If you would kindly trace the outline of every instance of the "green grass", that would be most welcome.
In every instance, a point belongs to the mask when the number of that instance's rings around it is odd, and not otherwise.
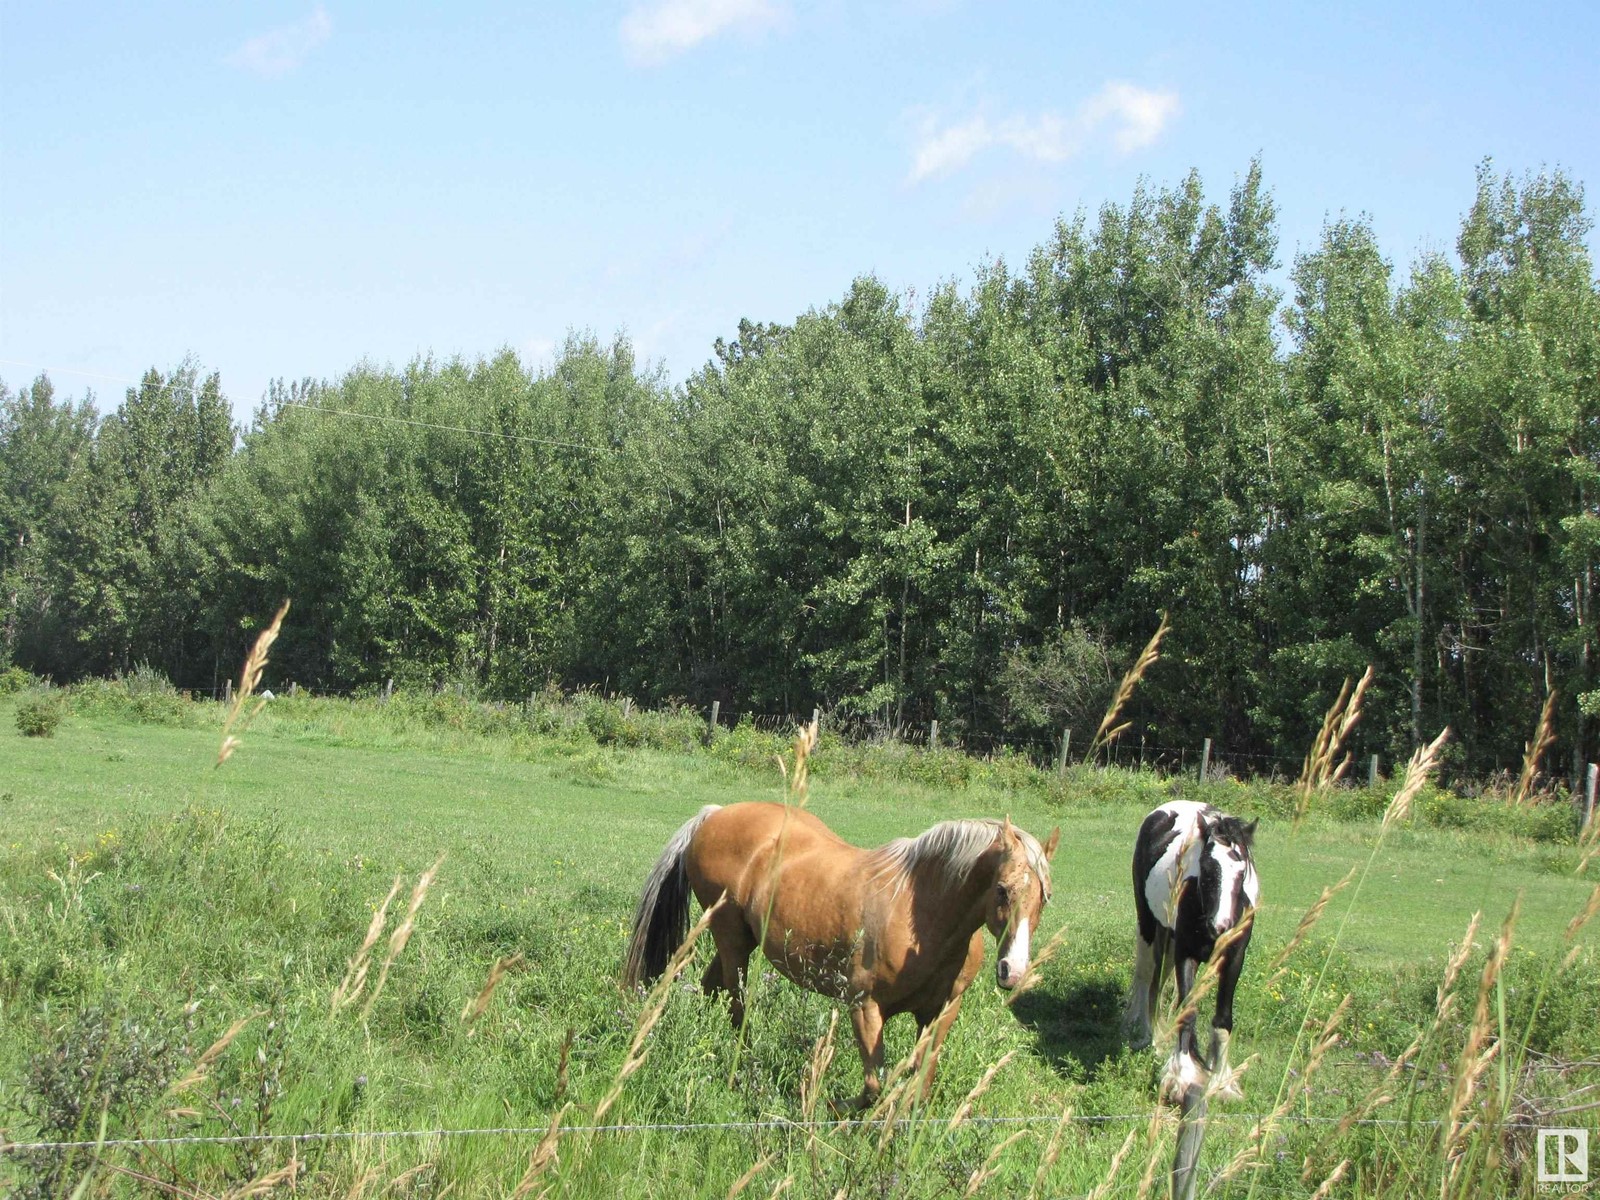
[[[224,768],[215,769],[217,710],[208,704],[150,711],[140,724],[110,701],[81,705],[50,740],[0,734],[0,1127],[19,1140],[38,1126],[43,1100],[64,1090],[40,1074],[47,1051],[88,1071],[77,1127],[92,1140],[105,1102],[108,1135],[538,1126],[565,1100],[593,1109],[622,1062],[641,1004],[614,983],[642,878],[671,832],[702,804],[781,796],[781,782],[759,738],[692,752],[692,725],[662,723],[657,750],[596,744],[611,727],[501,728],[452,706],[299,701],[270,708]],[[1334,1062],[1302,1110],[1341,1115],[1376,1077],[1372,1054],[1396,1055],[1431,1018],[1439,969],[1475,909],[1485,912],[1485,944],[1518,892],[1524,905],[1504,994],[1509,1026],[1519,1029],[1592,885],[1573,876],[1573,847],[1476,829],[1404,828],[1389,833],[1335,948],[1347,891],[1269,994],[1265,968],[1323,888],[1372,855],[1378,824],[1316,817],[1291,835],[1278,794],[1225,783],[1187,792],[1263,819],[1256,855],[1266,895],[1239,995],[1234,1059],[1258,1052],[1241,1104],[1215,1107],[1203,1164],[1211,1174],[1236,1150],[1250,1122],[1227,1115],[1271,1108],[1304,1016],[1324,1018],[1344,991],[1354,996]],[[1128,862],[1138,821],[1166,787],[1152,776],[1078,771],[1062,783],[1011,764],[969,766],[930,756],[878,771],[854,751],[823,746],[809,805],[850,841],[873,845],[954,816],[1004,814],[1039,835],[1064,827],[1044,937],[1064,927],[1068,941],[1035,990],[1008,1010],[984,972],[950,1038],[930,1111],[948,1115],[1000,1054],[1019,1052],[978,1106],[982,1115],[1139,1114],[1137,1123],[1073,1126],[1049,1183],[1049,1195],[1081,1195],[1100,1181],[1122,1135],[1150,1113],[1160,1055],[1125,1051],[1116,1026],[1133,940]],[[764,1195],[788,1173],[792,1195],[956,1195],[1008,1128],[904,1133],[878,1156],[874,1136],[843,1130],[815,1140],[791,1128],[568,1138],[552,1179],[569,1195],[719,1195],[762,1154],[776,1157],[746,1195]],[[756,982],[747,1048],[736,1056],[723,1010],[683,986],[673,991],[644,1063],[607,1120],[720,1122],[798,1117],[800,1080],[830,1004],[767,976]],[[516,1183],[536,1137],[342,1143],[305,1151],[301,1193],[342,1195],[370,1169],[372,1195],[413,1166],[408,1195],[499,1195]],[[365,1021],[357,1007],[330,1016],[329,999],[396,872],[411,882],[442,853],[445,863],[417,915],[417,930]],[[288,1161],[286,1148],[121,1151],[106,1160],[175,1186],[219,1194]],[[1591,926],[1580,958],[1545,996],[1531,1042],[1537,1053],[1569,1061],[1592,1054],[1600,984]],[[1327,1170],[1370,1132],[1320,1146],[1321,1126],[1293,1126],[1257,1186],[1297,1193],[1305,1153]],[[158,1092],[239,1016],[259,1014],[182,1101]],[[1031,1133],[1009,1149],[984,1194],[1019,1194],[1032,1181],[1042,1142]],[[459,1019],[497,957],[524,955],[474,1027]],[[845,1032],[825,1092],[841,1099],[859,1090],[859,1062]],[[1357,1190],[1405,1195],[1403,1144]],[[1418,1082],[1418,1115],[1436,1114],[1449,1073]],[[0,1185],[36,1186],[43,1171],[0,1158]],[[155,1186],[103,1168],[91,1185],[127,1195]],[[905,1018],[890,1027],[890,1061],[911,1049]],[[1118,1185],[1131,1196],[1144,1165],[1142,1141]],[[1536,1098],[1557,1083],[1532,1073],[1522,1086]],[[0,729],[11,729],[10,699],[0,701]],[[566,1080],[557,1068],[570,1035]]]

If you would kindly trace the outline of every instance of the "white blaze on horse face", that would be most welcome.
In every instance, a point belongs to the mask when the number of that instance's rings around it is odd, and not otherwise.
[[[1254,874],[1248,859],[1233,857],[1232,848],[1218,843],[1213,843],[1210,849],[1211,857],[1219,869],[1219,891],[1218,908],[1213,921],[1215,931],[1219,934],[1227,932],[1239,917],[1239,906],[1236,902],[1242,892],[1248,893],[1250,881]]]
[[[997,981],[1001,987],[1009,989],[1015,987],[1027,970],[1030,950],[1030,931],[1028,917],[1022,916],[1017,923],[1010,943],[997,964]]]

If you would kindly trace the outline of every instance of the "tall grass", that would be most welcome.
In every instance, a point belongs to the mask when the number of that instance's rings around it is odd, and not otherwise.
[[[742,1053],[728,1036],[726,1013],[683,981],[707,947],[695,939],[647,996],[622,994],[613,983],[634,876],[601,846],[576,878],[511,873],[452,841],[445,876],[429,838],[404,861],[320,844],[312,806],[278,824],[223,812],[231,793],[201,807],[13,852],[0,869],[0,1126],[11,1139],[89,1142],[70,1154],[0,1152],[0,1192],[41,1195],[546,1196],[1161,1196],[1178,1125],[1154,1100],[1163,1051],[1095,1053],[1052,1032],[1094,1006],[1093,980],[1125,986],[1132,930],[1120,893],[1109,915],[1064,874],[1052,909],[1068,914],[1029,991],[1013,1003],[975,986],[928,1105],[916,1107],[919,1043],[900,1035],[878,1109],[867,1122],[828,1119],[829,1068],[838,1055],[838,1009],[777,979],[762,979]],[[1600,1067],[1586,1060],[1600,988],[1592,934],[1599,887],[1536,954],[1518,945],[1526,920],[1508,920],[1480,947],[1478,923],[1413,970],[1367,969],[1349,936],[1358,925],[1404,920],[1364,900],[1389,848],[1420,839],[1444,856],[1474,851],[1423,826],[1438,743],[1415,761],[1377,819],[1346,827],[1371,848],[1355,875],[1317,881],[1306,913],[1262,913],[1239,998],[1238,1039],[1255,1052],[1242,1103],[1210,1114],[1197,1180],[1206,1194],[1396,1197],[1528,1194],[1532,1121],[1582,1122]],[[329,1144],[92,1148],[114,1137],[311,1131],[362,1135]],[[358,705],[302,700],[263,711],[234,770],[301,720],[384,719]],[[1096,772],[1100,807],[1134,819],[1149,804],[1148,779]],[[841,782],[814,741],[787,774],[807,798]],[[378,1141],[374,1130],[504,1127],[526,1133]],[[748,1122],[725,1130],[604,1133],[594,1127],[683,1121]],[[539,853],[570,854],[562,828],[538,826],[516,834]],[[617,750],[623,779],[661,769],[649,751]],[[1063,864],[1101,850],[1067,838]],[[942,791],[939,804],[965,805],[973,793]],[[1073,803],[1042,786],[1032,804]],[[1038,1120],[1027,1126],[986,1124],[1008,1116]],[[1547,861],[1570,873],[1567,848]]]

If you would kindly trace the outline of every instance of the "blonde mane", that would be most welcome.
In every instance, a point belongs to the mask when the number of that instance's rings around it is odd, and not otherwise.
[[[941,885],[953,888],[965,882],[984,852],[992,845],[1002,826],[1001,821],[985,818],[944,821],[914,838],[900,838],[869,852],[869,876],[881,886],[891,887],[894,895],[903,890],[915,870],[924,864],[933,868]],[[1041,878],[1046,903],[1051,895],[1050,867],[1039,842],[1025,830],[1013,825],[1011,829],[1023,846],[1030,868]]]

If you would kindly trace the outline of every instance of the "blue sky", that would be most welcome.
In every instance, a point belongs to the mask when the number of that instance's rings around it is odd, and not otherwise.
[[[247,415],[272,377],[335,377],[363,358],[399,366],[420,354],[481,356],[505,346],[544,363],[569,329],[628,333],[639,353],[681,381],[742,318],[780,322],[836,299],[863,272],[919,293],[996,255],[1015,261],[1048,237],[1056,216],[1127,199],[1139,178],[1174,184],[1193,166],[1220,200],[1257,153],[1280,210],[1280,260],[1312,246],[1329,215],[1370,213],[1384,248],[1402,269],[1421,251],[1450,251],[1482,157],[1515,172],[1558,165],[1581,183],[1600,185],[1599,4],[1014,4],[968,0],[628,0],[615,4],[373,4],[339,0],[214,4],[81,5],[0,2],[0,377],[15,388],[47,366],[59,389],[116,404],[123,380],[194,355]]]

